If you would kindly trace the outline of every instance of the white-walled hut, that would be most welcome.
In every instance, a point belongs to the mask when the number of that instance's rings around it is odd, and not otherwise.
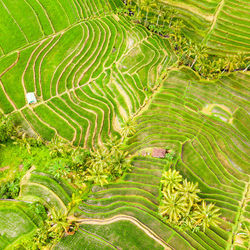
[[[30,92],[26,94],[26,97],[28,104],[32,104],[37,103],[37,100],[34,93],[32,92]]]

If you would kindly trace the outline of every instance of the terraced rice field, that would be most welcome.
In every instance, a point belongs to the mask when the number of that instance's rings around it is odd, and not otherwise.
[[[1,223],[0,227],[1,231],[0,240],[0,249],[4,249],[11,244],[15,244],[17,241],[21,240],[23,236],[31,234],[40,225],[41,219],[33,212],[29,208],[29,204],[26,202],[16,201],[0,200],[0,215]]]
[[[183,31],[186,35],[203,43],[209,48],[210,53],[223,55],[227,54],[242,53],[246,53],[249,58],[250,51],[250,35],[249,31],[250,19],[249,13],[250,9],[250,2],[243,0],[239,0],[235,1],[231,0],[197,1],[191,0],[192,1],[182,0],[175,0],[167,1],[161,0],[177,8],[180,12],[180,16],[183,20],[185,27]]]
[[[248,87],[250,83],[250,78],[248,74],[238,73],[223,77],[218,81],[202,81],[190,70],[185,67],[178,71],[174,70],[169,73],[160,90],[154,97],[148,109],[138,117],[138,124],[137,133],[129,140],[128,148],[132,154],[140,150],[155,147],[163,147],[168,146],[175,149],[179,156],[174,167],[190,180],[198,183],[202,192],[201,196],[208,201],[215,202],[222,212],[222,222],[220,228],[208,228],[205,233],[181,233],[195,248],[204,249],[231,249],[234,235],[236,235],[240,227],[240,223],[249,219],[249,129],[249,122]]]
[[[0,107],[5,113],[14,112],[20,115],[32,127],[35,132],[46,139],[50,139],[56,134],[80,146],[90,147],[106,138],[110,134],[117,135],[120,128],[120,123],[136,112],[144,103],[165,65],[171,64],[174,59],[169,51],[169,46],[167,42],[155,35],[151,35],[144,27],[130,25],[127,19],[109,13],[105,15],[99,13],[98,17],[92,16],[83,21],[76,23],[41,40],[27,46],[20,51],[14,52],[0,58],[1,71],[0,94],[2,99]],[[27,105],[25,95],[29,92],[35,92],[39,104],[32,106]]]
[[[133,157],[133,169],[117,182],[102,186],[94,186],[89,198],[80,205],[78,213],[81,223],[80,230],[74,235],[63,238],[54,249],[236,249],[244,249],[238,236],[243,221],[249,223],[250,216],[249,185],[249,99],[250,77],[249,72],[234,72],[215,81],[204,81],[193,71],[185,67],[175,69],[176,56],[167,39],[151,33],[141,25],[132,23],[125,16],[114,13],[123,3],[119,0],[49,0],[22,0],[14,1],[0,0],[0,109],[6,114],[11,113],[28,128],[29,133],[39,135],[48,141],[56,135],[78,146],[93,148],[111,135],[120,136],[121,123],[131,116],[135,116],[137,122],[136,133],[127,140],[126,148]],[[184,23],[186,35],[207,45],[210,53],[228,55],[240,52],[249,57],[250,50],[249,15],[250,4],[245,0],[221,0],[203,1],[172,0],[167,3],[177,8]],[[160,199],[160,181],[163,168],[176,168],[188,181],[198,182],[202,197],[208,202],[214,202],[222,211],[220,227],[211,227],[202,232],[180,231],[164,222],[157,212]],[[0,248],[6,248],[34,230],[39,224],[39,218],[34,218],[32,213],[26,214],[28,202],[40,201],[47,206],[65,210],[73,191],[70,187],[46,173],[28,172],[21,182],[20,201],[0,201],[0,220],[8,219],[7,227],[0,228]],[[174,149],[176,157],[174,162],[170,167],[166,160],[143,156],[141,152],[156,147]],[[35,92],[38,104],[28,105],[25,96],[29,92]],[[158,82],[167,71],[164,81]]]

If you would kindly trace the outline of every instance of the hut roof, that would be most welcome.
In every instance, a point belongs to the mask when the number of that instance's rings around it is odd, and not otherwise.
[[[37,103],[37,101],[34,93],[32,92],[30,92],[26,94],[26,99],[27,97],[28,104]]]
[[[154,148],[153,151],[152,156],[158,158],[165,158],[165,156],[167,152],[167,150],[162,148]]]

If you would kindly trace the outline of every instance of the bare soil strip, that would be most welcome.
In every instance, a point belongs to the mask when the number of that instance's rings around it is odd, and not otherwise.
[[[171,247],[161,238],[149,228],[141,222],[135,218],[131,216],[123,215],[117,215],[113,217],[106,219],[84,219],[77,221],[81,224],[88,224],[101,225],[110,224],[121,220],[125,220],[129,221],[133,223],[138,227],[144,231],[147,235],[156,241],[164,247],[164,249],[171,249]]]

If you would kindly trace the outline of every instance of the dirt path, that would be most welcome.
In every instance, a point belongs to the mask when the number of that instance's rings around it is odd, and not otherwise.
[[[126,220],[131,222],[141,229],[150,237],[156,241],[166,249],[171,249],[171,247],[161,238],[156,234],[149,228],[141,222],[135,218],[131,216],[123,215],[117,215],[113,217],[106,219],[84,219],[77,221],[81,224],[85,224],[102,225],[110,224],[121,220]]]

